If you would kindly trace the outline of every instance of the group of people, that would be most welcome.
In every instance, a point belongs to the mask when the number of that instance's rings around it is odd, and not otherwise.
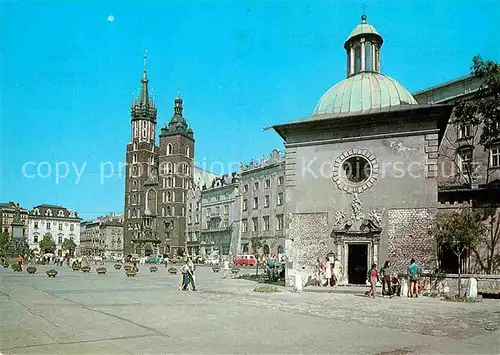
[[[317,270],[316,285],[329,287],[338,285],[340,279],[342,274],[342,266],[339,260],[333,257],[326,256],[324,263],[318,257],[317,262]]]
[[[401,292],[402,281],[392,271],[390,261],[386,261],[380,272],[377,267],[377,264],[373,264],[367,275],[368,280],[370,284],[370,289],[367,293],[368,297],[376,298],[376,288],[377,282],[382,282],[382,296],[386,295],[390,297],[396,295],[400,296]],[[421,272],[421,269],[416,262],[414,258],[412,258],[407,268],[408,288],[408,296],[411,298],[418,298],[419,291],[419,287],[418,283]]]

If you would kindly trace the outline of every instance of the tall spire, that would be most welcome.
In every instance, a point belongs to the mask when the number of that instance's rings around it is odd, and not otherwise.
[[[174,116],[178,116],[182,117],[183,106],[182,108],[183,101],[180,95],[180,90],[178,87],[177,91],[178,90],[177,96],[174,101]]]
[[[144,63],[143,76],[141,80],[142,86],[141,92],[140,103],[143,105],[148,105],[149,101],[148,88],[148,83],[146,67],[147,55],[147,50],[145,50],[144,55]]]

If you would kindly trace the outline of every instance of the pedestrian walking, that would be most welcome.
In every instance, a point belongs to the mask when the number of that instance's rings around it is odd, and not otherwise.
[[[327,281],[326,286],[331,287],[332,285],[331,281],[332,277],[332,269],[329,257],[326,257],[324,276],[326,280]]]
[[[191,258],[188,259],[189,273],[189,279],[191,287],[193,291],[196,291],[195,283],[195,279],[194,274],[196,268]]]
[[[375,298],[376,296],[376,284],[378,280],[379,282],[379,273],[377,268],[377,264],[372,264],[372,266],[369,272],[370,291],[369,290],[368,296]]]
[[[189,276],[190,272],[189,267],[187,260],[186,261],[184,265],[183,265],[181,269],[182,273],[182,281],[181,288],[179,288],[183,291],[187,291],[190,282],[190,278]]]

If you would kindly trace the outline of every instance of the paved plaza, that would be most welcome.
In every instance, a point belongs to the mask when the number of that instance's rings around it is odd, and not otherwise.
[[[178,290],[180,277],[169,275],[163,266],[158,273],[150,273],[144,265],[136,278],[127,278],[122,270],[114,270],[110,263],[107,275],[96,275],[94,265],[90,275],[59,266],[59,275],[54,279],[49,279],[44,272],[49,267],[41,266],[36,274],[16,273],[9,269],[0,269],[0,352],[4,354],[124,354],[205,353],[269,354],[284,353],[399,354],[439,353],[496,354],[500,352],[500,302],[488,299],[477,303],[451,303],[425,297],[417,299],[399,298],[387,299],[371,299],[352,294],[310,293],[292,293],[283,288],[281,293],[261,294],[252,291],[257,284],[248,280],[224,279],[207,267],[197,268],[198,292],[182,292]]]

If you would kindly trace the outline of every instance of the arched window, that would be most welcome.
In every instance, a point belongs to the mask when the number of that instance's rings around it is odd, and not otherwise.
[[[167,155],[172,155],[173,153],[173,148],[172,144],[169,143],[167,146],[166,156]]]
[[[167,200],[168,202],[172,202],[173,201],[172,197],[172,193],[173,192],[169,191],[167,193]]]
[[[134,180],[132,182],[132,188],[135,189],[137,188],[137,182],[138,181]]]
[[[188,157],[190,157],[190,149],[189,145],[186,145],[185,150],[185,155]]]
[[[137,143],[135,140],[133,144],[133,149],[134,151],[137,150]]]
[[[171,208],[169,205],[167,208],[167,216],[171,216]]]
[[[174,172],[173,169],[173,164],[171,162],[167,162],[166,167],[167,174],[170,174]]]
[[[149,211],[153,213],[153,214],[157,213],[157,195],[155,190],[153,189],[149,189],[146,195],[146,206],[148,207]]]
[[[134,153],[132,157],[132,163],[136,163],[137,161],[137,154]]]
[[[154,155],[151,155],[150,160],[150,164],[154,165],[155,161]]]
[[[172,187],[172,179],[173,178],[169,177],[167,179],[167,187]]]

